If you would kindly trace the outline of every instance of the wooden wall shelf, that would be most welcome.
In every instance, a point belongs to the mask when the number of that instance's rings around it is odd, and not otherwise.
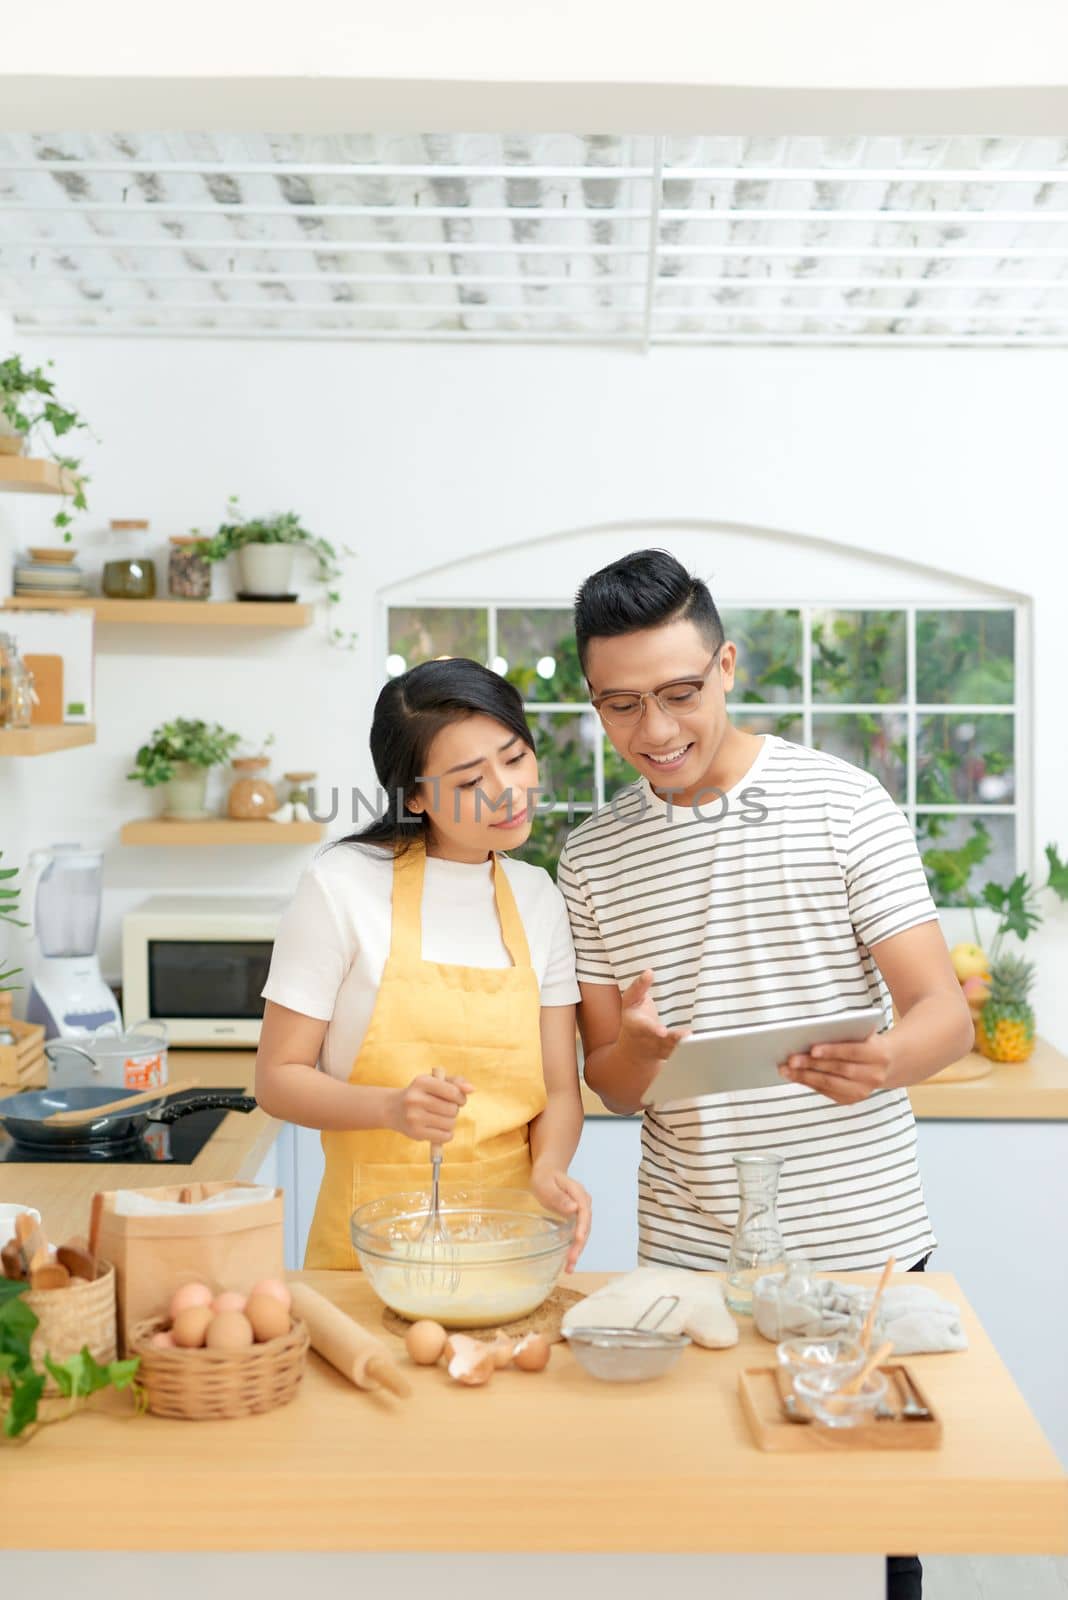
[[[39,724],[28,729],[0,728],[0,756],[36,756],[93,744],[97,741],[95,724]]]
[[[99,622],[148,625],[221,626],[267,627],[274,629],[306,628],[312,620],[313,605],[296,602],[194,601],[166,599],[126,600],[95,596],[71,598],[56,598],[45,595],[5,597],[0,605],[7,610],[58,610],[91,609]]]
[[[0,492],[70,495],[75,492],[75,482],[70,473],[50,460],[21,456],[0,455]]]
[[[120,838],[122,845],[151,846],[213,846],[252,845],[284,847],[300,844],[305,845],[318,842],[323,838],[323,825],[315,822],[274,823],[266,820],[244,822],[224,817],[201,821],[189,821],[154,818],[127,822],[121,827]]]

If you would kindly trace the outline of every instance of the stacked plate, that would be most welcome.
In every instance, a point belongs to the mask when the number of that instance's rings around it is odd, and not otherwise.
[[[75,550],[52,547],[31,547],[27,556],[17,560],[13,576],[13,591],[15,595],[62,598],[88,597],[90,590],[87,575],[74,561]]]

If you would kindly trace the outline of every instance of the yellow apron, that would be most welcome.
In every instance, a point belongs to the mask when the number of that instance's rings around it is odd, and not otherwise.
[[[444,1146],[442,1179],[498,1187],[528,1187],[531,1171],[529,1124],[547,1105],[540,1041],[540,993],[521,919],[505,873],[496,856],[492,858],[494,894],[503,940],[513,965],[497,969],[429,962],[422,959],[422,904],[426,857],[419,843],[393,861],[391,945],[370,1023],[348,1080],[352,1085],[405,1088],[414,1078],[438,1068],[477,1087],[457,1117],[453,1139]],[[322,1132],[326,1165],[303,1263],[307,1269],[358,1269],[349,1227],[352,1211],[365,1201],[430,1183],[430,1145],[386,1129]]]

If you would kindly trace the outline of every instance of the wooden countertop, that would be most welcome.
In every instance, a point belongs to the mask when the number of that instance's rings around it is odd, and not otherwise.
[[[909,1090],[915,1116],[920,1120],[1006,1120],[1019,1121],[1068,1120],[1068,1057],[1040,1037],[1030,1060],[1022,1064],[995,1064],[987,1076],[960,1082],[929,1080]],[[583,1084],[583,1101],[587,1117],[602,1118],[610,1116],[596,1094]],[[967,1070],[970,1065],[990,1065],[974,1051],[957,1064]]]
[[[268,1414],[238,1421],[189,1423],[92,1413],[44,1429],[19,1450],[17,1469],[6,1474],[0,1546],[26,1549],[430,1551],[925,1552],[1055,1553],[1068,1550],[1068,1488],[1057,1459],[952,1277],[935,1273],[928,1284],[960,1303],[972,1348],[961,1354],[910,1358],[945,1421],[940,1451],[847,1451],[832,1443],[814,1454],[764,1454],[752,1444],[737,1396],[737,1371],[773,1357],[773,1348],[747,1326],[733,1351],[688,1350],[672,1375],[642,1386],[605,1385],[588,1377],[559,1345],[545,1374],[499,1373],[485,1389],[452,1384],[443,1369],[409,1369],[415,1394],[406,1402],[358,1391],[313,1355],[295,1402]],[[368,1326],[380,1328],[380,1309],[361,1273],[298,1274]],[[579,1275],[576,1287],[594,1288],[604,1277]]]
[[[0,1162],[0,1201],[30,1204],[40,1211],[44,1228],[50,1238],[61,1240],[86,1231],[90,1196],[98,1189],[253,1178],[278,1136],[280,1124],[258,1109],[250,1113],[229,1113],[192,1164],[58,1163]],[[238,1085],[247,1093],[253,1083],[254,1053],[250,1051],[171,1051],[169,1059],[170,1082],[198,1078],[205,1089]]]

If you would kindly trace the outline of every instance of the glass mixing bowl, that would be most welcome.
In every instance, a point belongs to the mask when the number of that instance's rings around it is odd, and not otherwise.
[[[564,1263],[575,1232],[575,1220],[548,1213],[531,1193],[523,1190],[451,1190],[443,1186],[439,1213],[447,1241],[433,1244],[419,1238],[426,1224],[430,1191],[405,1192],[370,1201],[353,1211],[350,1227],[352,1241],[372,1289],[392,1309],[408,1319],[430,1318],[449,1328],[490,1328],[530,1314],[550,1295]]]

